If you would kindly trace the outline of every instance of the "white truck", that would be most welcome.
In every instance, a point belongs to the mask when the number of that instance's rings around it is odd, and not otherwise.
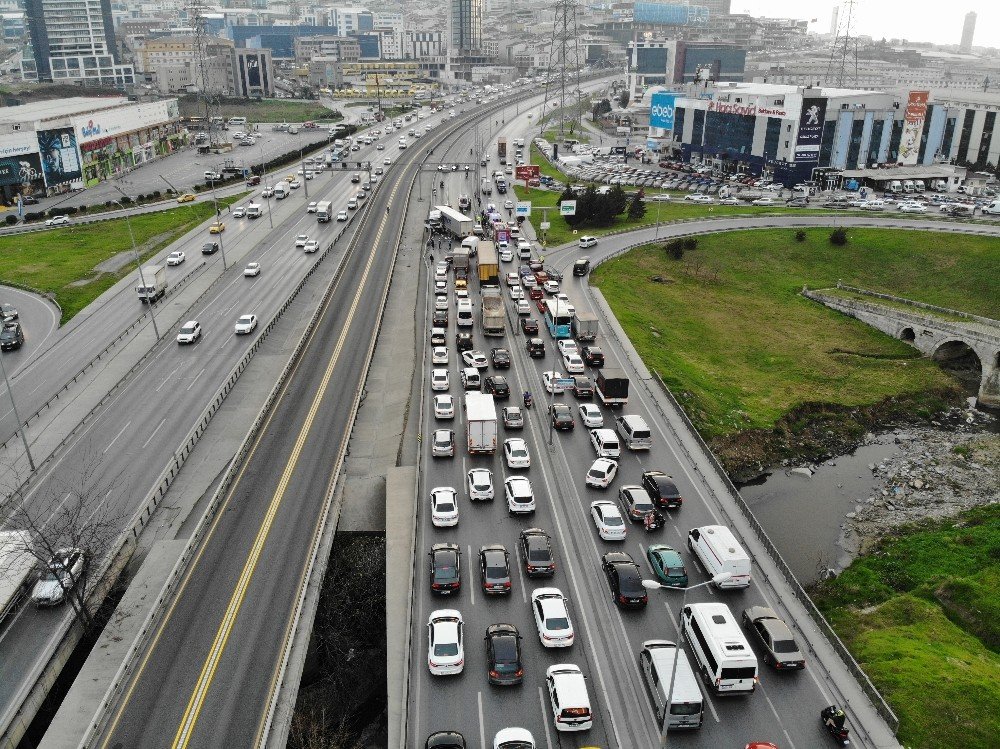
[[[573,337],[580,341],[590,342],[595,341],[597,336],[599,323],[596,315],[589,312],[577,311],[572,320],[572,329]]]
[[[316,215],[317,221],[320,223],[330,222],[332,218],[332,201],[322,201],[317,204]]]
[[[473,454],[495,454],[497,449],[497,418],[493,395],[472,391],[465,394],[465,411],[467,426],[467,437],[468,453]]]
[[[151,265],[142,267],[141,272],[141,282],[137,284],[136,289],[139,299],[144,303],[151,303],[155,302],[165,294],[167,288],[166,273],[165,267],[160,265]]]
[[[259,204],[251,202],[246,209],[246,215],[248,219],[255,219],[261,217],[262,213],[262,206]]]
[[[485,336],[505,336],[505,318],[502,295],[498,287],[484,287],[481,292],[482,300],[482,331]]]
[[[281,200],[287,197],[290,193],[290,188],[288,182],[284,181],[279,181],[274,187],[274,196],[276,200]]]
[[[25,530],[0,532],[0,596],[0,624],[17,608],[35,577],[36,563],[35,557],[30,551],[33,546],[31,534]]]

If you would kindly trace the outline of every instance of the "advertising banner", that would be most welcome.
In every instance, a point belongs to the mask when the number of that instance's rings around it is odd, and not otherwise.
[[[41,164],[37,153],[29,153],[21,156],[0,158],[0,185],[26,185],[42,178]]]
[[[531,201],[517,201],[515,208],[515,216],[520,217],[530,217],[532,205]]]
[[[626,146],[611,146],[610,149],[610,155],[619,155],[624,156],[627,152]]]
[[[540,174],[540,165],[519,165],[515,167],[515,178],[518,180],[526,180],[538,178]]]
[[[650,120],[650,126],[653,127],[668,130],[672,130],[674,126],[675,103],[677,95],[673,93],[660,92],[652,95],[651,99]]]
[[[576,200],[565,200],[560,202],[560,216],[573,216],[576,214],[577,202]]]
[[[904,114],[904,125],[899,147],[898,161],[905,165],[914,165],[918,162],[919,149],[929,96],[929,91],[910,91],[906,108]]]
[[[72,128],[58,128],[60,129],[38,131],[37,135],[40,155],[46,186],[53,186],[80,180],[82,176],[82,170],[75,132]]]
[[[83,144],[94,140],[98,140],[165,124],[172,119],[169,105],[177,100],[170,100],[130,106],[82,115],[71,119],[79,143]]]
[[[4,135],[0,142],[0,158],[5,158],[22,156],[37,153],[38,149],[38,142],[34,132],[15,132]]]
[[[827,98],[809,98],[803,100],[794,152],[794,162],[818,162],[823,132],[827,102]]]

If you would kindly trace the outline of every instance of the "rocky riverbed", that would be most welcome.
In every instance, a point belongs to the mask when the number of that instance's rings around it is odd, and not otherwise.
[[[840,546],[851,555],[865,552],[881,537],[899,527],[926,519],[943,518],[980,505],[1000,502],[1000,430],[995,416],[970,407],[966,409],[951,408],[928,426],[900,428],[889,432],[900,450],[882,462],[867,465],[875,480],[873,493],[866,497],[858,497],[853,511],[849,512],[841,528]],[[869,435],[865,441],[876,440],[875,435]]]

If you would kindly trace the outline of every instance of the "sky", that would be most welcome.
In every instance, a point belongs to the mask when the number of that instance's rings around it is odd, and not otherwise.
[[[954,4],[933,0],[855,0],[856,28],[860,34],[868,34],[876,38],[904,38],[908,40],[957,45],[960,41],[965,14],[974,10],[978,15],[973,45],[1000,47],[1000,2],[996,0],[959,0]],[[757,16],[818,19],[816,23],[810,25],[810,31],[826,33],[829,29],[833,7],[841,3],[828,0],[732,0],[732,13],[748,13]]]

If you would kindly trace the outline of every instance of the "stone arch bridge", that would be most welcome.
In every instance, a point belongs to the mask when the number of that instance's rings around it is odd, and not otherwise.
[[[940,361],[946,361],[974,354],[981,366],[981,381],[977,399],[984,405],[1000,408],[1000,321],[849,286],[838,283],[837,289],[803,290],[803,295],[826,306],[856,318],[885,333],[910,344],[928,356]]]

